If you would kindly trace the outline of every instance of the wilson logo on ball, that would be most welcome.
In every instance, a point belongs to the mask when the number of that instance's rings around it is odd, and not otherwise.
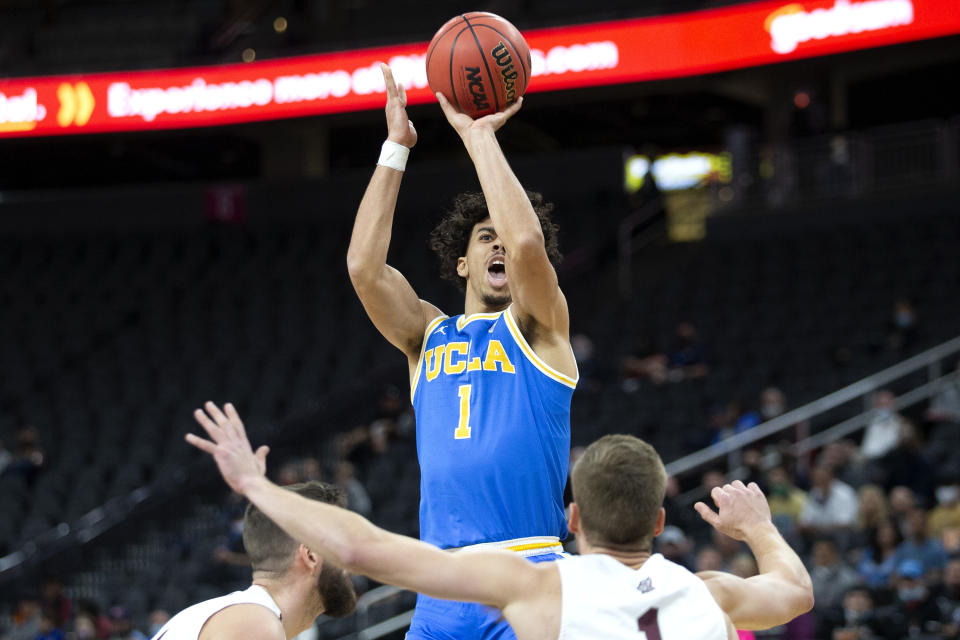
[[[490,106],[480,74],[480,67],[465,67],[466,77],[468,83],[468,87],[475,107],[478,112],[490,108]]]
[[[516,80],[519,74],[514,68],[513,61],[505,44],[501,41],[491,52],[500,71],[504,84],[504,88],[507,104],[512,104],[516,99]]]
[[[434,93],[442,93],[457,110],[473,118],[479,118],[502,110],[517,102],[526,91],[532,73],[530,50],[520,32],[510,22],[499,16],[486,12],[469,12],[451,18],[437,31],[428,48],[425,62],[429,86]]]

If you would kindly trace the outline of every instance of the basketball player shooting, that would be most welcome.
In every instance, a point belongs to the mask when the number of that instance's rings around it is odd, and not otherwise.
[[[756,557],[761,574],[745,579],[718,571],[695,575],[651,551],[653,538],[663,530],[666,471],[654,448],[631,435],[605,436],[589,446],[574,468],[571,476],[573,491],[569,527],[577,536],[582,555],[536,565],[508,551],[445,552],[432,545],[379,529],[363,517],[338,507],[310,500],[272,484],[265,476],[266,451],[254,454],[237,413],[230,404],[222,411],[208,402],[206,413],[198,409],[194,416],[212,440],[187,434],[187,441],[212,456],[229,487],[243,495],[311,554],[319,554],[325,561],[383,582],[441,598],[482,603],[500,610],[520,640],[656,640],[660,638],[696,638],[700,640],[735,640],[737,629],[763,629],[782,624],[813,608],[812,582],[801,561],[781,537],[772,523],[768,503],[757,485],[734,482],[711,492],[718,512],[700,502],[695,507],[702,517],[720,532],[746,542]]]
[[[419,297],[404,276],[386,263],[393,216],[407,155],[417,140],[417,132],[407,116],[404,87],[396,85],[389,67],[383,64],[388,134],[380,160],[358,209],[347,258],[350,279],[368,315],[381,334],[407,357],[417,428],[417,442],[421,476],[420,530],[422,540],[443,549],[466,548],[505,549],[535,562],[558,559],[566,533],[562,495],[568,472],[570,400],[579,375],[570,345],[568,309],[553,266],[558,261],[557,230],[540,195],[524,191],[498,145],[496,133],[520,108],[519,101],[504,111],[474,119],[458,112],[440,95],[440,102],[448,121],[461,138],[474,165],[483,193],[461,194],[431,237],[431,247],[439,254],[444,277],[456,282],[464,293],[464,314],[450,317]],[[513,638],[513,633],[498,613],[475,605],[458,604],[420,596],[408,639]]]

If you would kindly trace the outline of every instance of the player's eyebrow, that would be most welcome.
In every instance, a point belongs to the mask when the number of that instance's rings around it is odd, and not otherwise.
[[[478,235],[484,232],[489,232],[495,234],[496,232],[494,228],[492,227],[487,226],[477,229],[477,233]]]

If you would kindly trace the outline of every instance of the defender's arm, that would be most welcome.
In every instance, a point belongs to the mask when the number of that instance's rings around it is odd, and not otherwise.
[[[763,494],[755,483],[745,486],[739,480],[731,484],[715,488],[711,494],[719,510],[719,515],[703,503],[697,503],[695,507],[702,517],[722,533],[746,542],[757,559],[760,575],[745,579],[722,572],[703,572],[699,574],[715,599],[737,628],[759,630],[781,625],[813,608],[813,595],[811,579],[800,559],[781,536],[771,521],[769,507]]]
[[[452,554],[420,541],[380,529],[358,514],[335,506],[310,500],[279,487],[262,476],[244,486],[245,496],[291,536],[328,560],[349,571],[366,575],[377,581],[398,586],[438,598],[477,602],[502,608],[538,587],[541,575],[536,566],[515,554],[507,552]]]
[[[441,598],[479,602],[501,608],[550,590],[544,588],[554,574],[558,584],[559,574],[540,568],[513,553],[451,554],[425,543],[378,528],[362,516],[338,507],[309,499],[278,487],[265,477],[267,447],[262,447],[253,453],[242,422],[232,404],[226,404],[223,412],[212,403],[206,403],[206,413],[198,409],[193,416],[209,435],[212,441],[188,434],[186,440],[213,457],[224,479],[232,489],[245,496],[293,538],[335,564],[351,571],[364,574],[380,581]]]

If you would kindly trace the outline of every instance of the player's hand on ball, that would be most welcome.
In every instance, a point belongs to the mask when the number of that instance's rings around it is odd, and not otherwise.
[[[446,98],[442,93],[437,92],[436,96],[449,123],[463,139],[472,131],[487,129],[494,131],[499,130],[512,116],[518,112],[522,105],[523,97],[519,97],[512,105],[505,110],[474,119],[467,115],[458,111]]]
[[[385,107],[388,130],[388,140],[402,145],[411,149],[417,142],[417,133],[412,122],[408,118],[406,111],[407,99],[404,86],[395,82],[391,69],[388,65],[381,63],[381,70],[383,74],[387,95],[387,102]]]
[[[757,484],[752,482],[747,486],[737,480],[730,484],[714,488],[711,492],[711,496],[718,509],[716,513],[703,502],[697,502],[694,507],[701,517],[720,532],[738,540],[745,540],[756,528],[766,524],[772,524],[769,505],[764,495]]]
[[[234,406],[230,403],[225,404],[222,411],[212,401],[204,404],[205,410],[197,409],[194,413],[195,419],[204,429],[212,440],[207,440],[192,434],[185,435],[187,442],[213,457],[222,476],[229,486],[239,494],[243,494],[249,483],[265,475],[266,467],[266,458],[270,447],[262,446],[254,453],[246,435],[244,426]]]

